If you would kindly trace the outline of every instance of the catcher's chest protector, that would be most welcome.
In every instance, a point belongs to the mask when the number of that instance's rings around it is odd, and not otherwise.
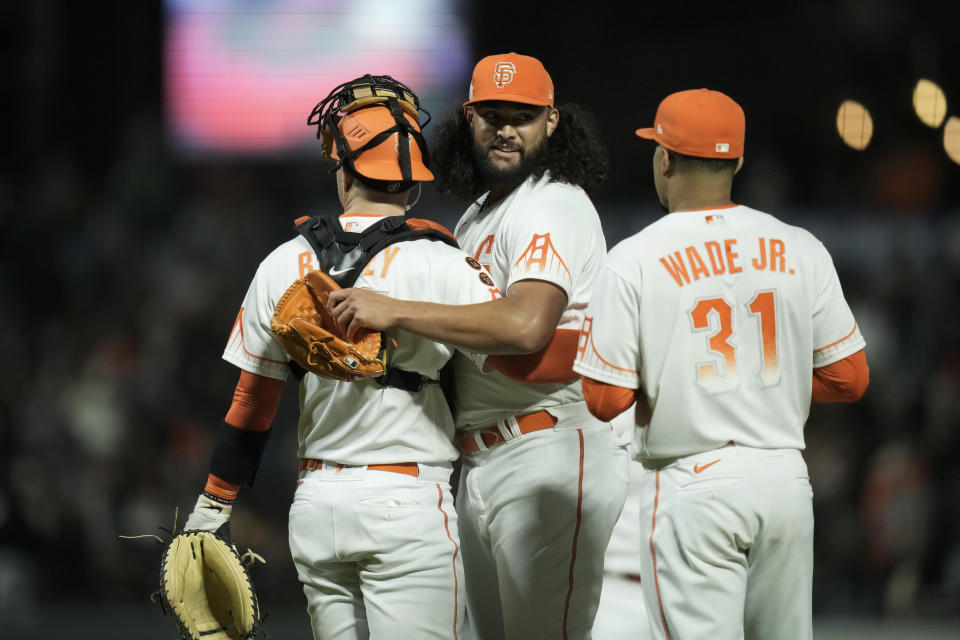
[[[316,254],[320,269],[326,273],[344,289],[353,286],[365,267],[374,256],[388,246],[397,242],[426,238],[458,247],[455,238],[428,221],[414,218],[410,220],[404,216],[394,216],[383,218],[359,233],[344,231],[338,221],[327,216],[316,215],[298,220],[295,229],[307,239]]]
[[[374,223],[361,232],[345,232],[336,218],[317,214],[311,217],[298,219],[295,224],[296,231],[307,239],[316,254],[320,269],[326,273],[343,288],[352,287],[372,258],[383,249],[397,242],[421,239],[428,239],[442,242],[459,249],[456,239],[441,226],[426,220],[401,216],[386,217]],[[418,392],[423,386],[432,381],[417,373],[388,366],[385,374],[375,379],[379,384]],[[440,383],[450,404],[452,396],[452,368],[449,362],[440,371]],[[302,378],[303,372],[290,364],[297,379]]]

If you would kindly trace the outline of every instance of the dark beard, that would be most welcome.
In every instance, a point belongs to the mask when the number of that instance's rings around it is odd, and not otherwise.
[[[493,165],[489,157],[490,147],[482,148],[474,147],[474,162],[482,182],[487,188],[496,185],[517,185],[524,181],[538,166],[542,160],[546,147],[546,138],[535,148],[520,151],[520,162],[512,168],[502,169]]]

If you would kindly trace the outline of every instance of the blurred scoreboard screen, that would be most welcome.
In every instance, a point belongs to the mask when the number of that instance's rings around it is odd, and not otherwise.
[[[435,118],[442,117],[454,101],[465,98],[473,61],[458,0],[166,0],[164,53],[165,105],[166,128],[174,149],[185,155],[279,155],[319,149],[315,129],[305,125],[312,108],[336,86],[364,74],[390,75],[410,86]]]

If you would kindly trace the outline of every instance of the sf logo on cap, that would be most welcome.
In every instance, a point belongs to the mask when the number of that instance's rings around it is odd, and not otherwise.
[[[512,81],[516,73],[516,68],[513,62],[500,62],[495,65],[494,74],[494,81],[497,87],[501,88]]]

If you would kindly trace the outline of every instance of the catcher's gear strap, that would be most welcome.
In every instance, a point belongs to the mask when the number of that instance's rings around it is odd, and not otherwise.
[[[412,187],[416,181],[413,181],[409,145],[409,136],[413,137],[420,150],[424,165],[429,169],[429,153],[425,139],[421,132],[411,127],[403,115],[404,111],[395,98],[388,98],[387,105],[396,123],[394,127],[379,133],[358,149],[351,150],[336,125],[331,126],[341,164],[365,184],[377,190],[382,190],[381,185],[384,181],[366,177],[354,167],[354,161],[363,153],[378,146],[394,134],[398,134],[397,141],[398,164],[401,170],[401,180],[396,188],[390,191],[405,191]]]
[[[344,231],[338,220],[318,214],[311,217],[301,217],[295,223],[296,230],[307,239],[317,256],[319,267],[343,288],[352,287],[361,274],[362,270],[377,253],[397,242],[420,239],[440,241],[455,247],[459,247],[453,235],[441,225],[427,220],[402,216],[390,216],[377,221],[360,233]]]
[[[252,431],[239,428],[222,421],[216,435],[209,472],[221,479],[232,484],[252,486],[260,463],[262,454],[272,430],[260,431]]]
[[[302,217],[296,220],[295,227],[299,234],[307,239],[318,259],[319,269],[326,273],[344,289],[353,286],[366,266],[374,256],[387,247],[398,242],[420,239],[426,239],[443,242],[454,247],[459,247],[455,237],[443,226],[428,220],[401,216],[390,216],[377,221],[361,232],[348,232],[343,230],[338,220],[327,216],[317,214],[311,217]],[[419,391],[424,385],[436,382],[417,373],[387,366],[385,375],[375,379],[379,384],[409,391]],[[299,365],[291,361],[290,368],[297,380],[301,380],[305,372]]]
[[[420,374],[388,366],[384,375],[375,378],[376,382],[382,386],[394,387],[410,391],[420,391],[425,384],[439,384],[438,382]]]
[[[417,95],[406,85],[388,75],[376,76],[368,74],[354,80],[340,85],[333,89],[327,97],[316,105],[308,118],[308,126],[317,125],[317,138],[322,140],[324,157],[331,158],[331,147],[335,144],[340,159],[330,172],[344,166],[363,183],[374,189],[387,192],[406,191],[416,184],[412,177],[408,135],[412,136],[419,148],[424,165],[429,169],[429,155],[426,141],[420,131],[411,127],[404,114],[408,113],[417,121],[420,130],[427,125],[431,119],[428,111],[421,106]],[[358,149],[351,151],[337,124],[343,114],[385,103],[396,124],[378,135]],[[401,170],[401,182],[392,182],[366,178],[354,168],[354,160],[366,150],[377,146],[396,133],[397,137],[398,162]],[[419,124],[419,111],[425,112],[427,119]]]

